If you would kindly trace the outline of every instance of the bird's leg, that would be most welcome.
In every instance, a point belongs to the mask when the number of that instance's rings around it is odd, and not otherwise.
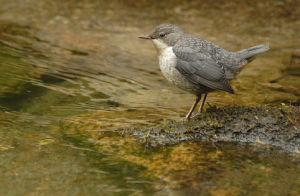
[[[189,120],[190,120],[192,114],[194,110],[201,98],[201,94],[200,96],[197,96],[197,97],[194,104],[192,106],[190,110],[186,116],[186,119]]]
[[[204,95],[202,103],[200,107],[199,108],[198,113],[202,113],[205,102],[206,101],[207,93],[204,94],[206,95]]]

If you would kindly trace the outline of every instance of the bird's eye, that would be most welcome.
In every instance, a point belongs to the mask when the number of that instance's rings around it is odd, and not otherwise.
[[[164,33],[160,33],[159,35],[160,37],[164,37],[166,35]]]

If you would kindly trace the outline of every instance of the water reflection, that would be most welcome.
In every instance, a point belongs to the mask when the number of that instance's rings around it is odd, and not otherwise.
[[[74,1],[55,2],[46,0],[40,1],[31,0],[22,2],[11,0],[1,2],[0,15],[0,168],[2,175],[0,179],[0,194],[78,194],[146,194],[155,192],[159,195],[204,194],[218,195],[223,194],[262,194],[264,190],[270,193],[297,194],[299,168],[296,160],[283,154],[280,158],[272,152],[265,154],[252,146],[187,142],[172,146],[148,149],[134,138],[121,136],[123,128],[144,125],[148,126],[166,119],[180,120],[193,100],[193,96],[171,86],[161,76],[153,46],[137,39],[137,35],[147,32],[157,24],[166,21],[177,24],[187,31],[214,42],[228,49],[237,50],[266,42],[270,43],[271,51],[260,56],[244,70],[233,84],[237,94],[233,96],[218,92],[208,97],[211,104],[224,105],[233,103],[251,105],[269,103],[277,105],[283,102],[299,106],[300,79],[299,74],[298,35],[294,1],[264,1],[251,6],[246,3],[225,2],[211,3],[204,1],[175,2],[115,1]],[[283,187],[280,179],[285,179]]]

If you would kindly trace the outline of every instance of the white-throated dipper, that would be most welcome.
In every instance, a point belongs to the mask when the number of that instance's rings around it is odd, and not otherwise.
[[[266,51],[269,49],[268,45],[259,45],[235,52],[231,52],[220,47],[210,42],[186,33],[180,28],[171,24],[162,24],[155,27],[153,31],[148,35],[139,36],[139,38],[152,40],[158,51],[160,69],[167,80],[171,82],[176,86],[182,89],[190,92],[196,95],[196,100],[195,102],[186,116],[186,119],[189,120],[196,106],[201,99],[201,95],[204,94],[203,100],[199,110],[201,113],[208,93],[216,90],[220,90],[232,93],[234,92],[229,83],[244,67],[247,64],[253,60],[255,55]]]

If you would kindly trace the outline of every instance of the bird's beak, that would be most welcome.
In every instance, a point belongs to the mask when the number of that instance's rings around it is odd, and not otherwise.
[[[142,36],[138,36],[138,38],[145,39],[152,39],[150,35],[140,35]]]

